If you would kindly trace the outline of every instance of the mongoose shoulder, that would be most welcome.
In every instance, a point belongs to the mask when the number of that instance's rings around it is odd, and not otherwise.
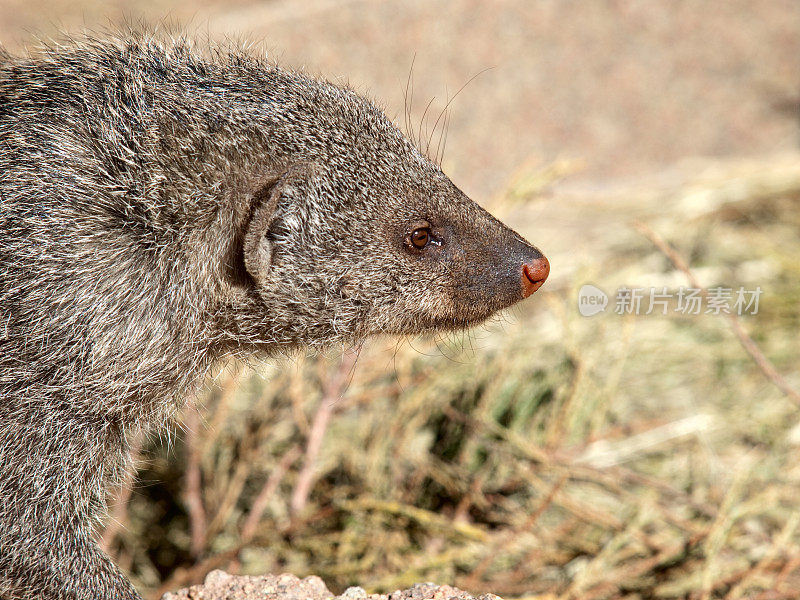
[[[469,199],[373,103],[346,88],[284,69],[240,51],[214,50],[197,54],[187,42],[162,42],[146,36],[124,36],[114,40],[73,42],[23,57],[0,58],[0,598],[137,600],[135,589],[90,539],[93,521],[101,514],[106,490],[124,471],[130,433],[164,424],[214,360],[230,354],[271,353],[297,347],[347,343],[378,333],[408,333],[470,327],[534,292],[546,278],[550,267],[540,252]]]

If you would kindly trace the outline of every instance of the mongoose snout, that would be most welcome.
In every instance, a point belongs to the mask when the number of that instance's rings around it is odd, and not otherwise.
[[[549,261],[546,257],[542,256],[522,265],[523,298],[527,298],[540,288],[548,277],[550,269]]]

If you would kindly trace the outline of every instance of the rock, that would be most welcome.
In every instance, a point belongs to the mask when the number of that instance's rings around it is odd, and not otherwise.
[[[341,596],[334,596],[319,577],[312,576],[301,579],[291,574],[257,576],[236,576],[217,570],[209,573],[203,585],[197,585],[172,593],[165,594],[161,600],[407,600],[501,600],[497,595],[485,594],[476,598],[466,592],[447,585],[441,586],[430,583],[416,584],[409,589],[396,591],[388,595],[368,594],[361,587],[350,587]]]

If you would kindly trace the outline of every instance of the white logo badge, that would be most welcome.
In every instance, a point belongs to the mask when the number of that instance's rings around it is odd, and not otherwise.
[[[605,311],[608,304],[608,295],[602,290],[590,284],[585,284],[580,289],[578,295],[578,310],[582,316],[589,317]]]

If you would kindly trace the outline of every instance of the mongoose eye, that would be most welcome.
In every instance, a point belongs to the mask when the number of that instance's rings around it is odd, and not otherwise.
[[[441,241],[436,232],[428,221],[422,220],[414,223],[408,228],[404,241],[405,249],[412,254],[417,254],[432,247],[441,245]]]
[[[423,249],[429,244],[431,237],[429,228],[417,228],[410,234],[409,239],[412,246],[417,249]]]

